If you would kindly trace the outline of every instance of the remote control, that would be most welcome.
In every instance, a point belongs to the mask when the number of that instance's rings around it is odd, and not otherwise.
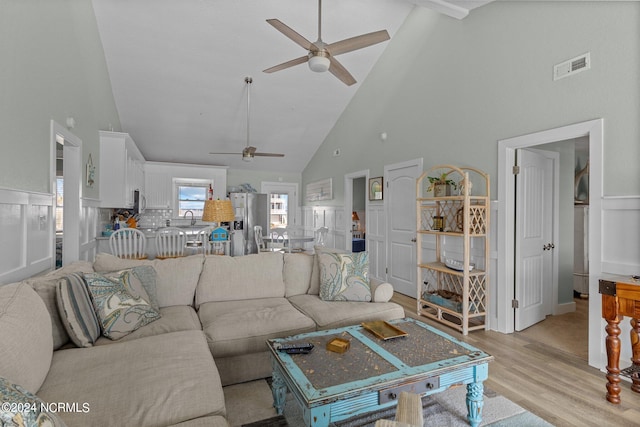
[[[311,351],[314,347],[314,345],[310,343],[291,343],[287,344],[280,344],[277,348],[277,350],[287,352],[290,350],[306,350],[307,352]]]
[[[284,351],[288,354],[308,354],[311,352],[312,348],[311,349],[301,348],[295,348],[286,350]]]

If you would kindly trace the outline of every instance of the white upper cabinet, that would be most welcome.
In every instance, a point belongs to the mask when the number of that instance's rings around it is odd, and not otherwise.
[[[134,190],[144,191],[144,164],[145,160],[132,139],[127,133],[100,131],[100,155],[99,170],[100,206],[111,208],[132,208],[134,203]]]
[[[155,164],[152,162],[145,165],[145,185],[146,207],[149,209],[170,209],[172,204],[173,192],[172,178],[172,173],[165,165]]]

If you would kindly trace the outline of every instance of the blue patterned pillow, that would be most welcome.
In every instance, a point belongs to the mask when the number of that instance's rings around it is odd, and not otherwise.
[[[120,272],[108,274],[90,273],[84,275],[87,286],[92,297],[94,307],[102,328],[102,333],[105,337],[116,340],[161,317],[160,313],[151,305],[149,296],[142,286],[136,286],[139,282],[131,270],[125,270]]]
[[[65,427],[65,425],[54,413],[47,411],[47,404],[37,397],[19,385],[11,383],[6,379],[0,376],[0,425],[9,427],[30,426]]]
[[[56,286],[56,298],[61,320],[70,338],[75,345],[79,347],[91,347],[100,335],[100,325],[96,316],[89,293],[81,273],[72,273],[64,278],[60,279]]]
[[[327,301],[371,301],[371,290],[369,285],[368,272],[368,251],[349,254],[342,254],[321,252],[319,255],[320,277],[320,290],[319,294],[321,299]]]

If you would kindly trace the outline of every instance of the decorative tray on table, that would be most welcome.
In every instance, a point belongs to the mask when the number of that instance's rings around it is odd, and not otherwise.
[[[370,322],[365,322],[361,323],[361,326],[372,333],[379,338],[385,340],[395,338],[409,336],[406,332],[385,321],[372,321]]]

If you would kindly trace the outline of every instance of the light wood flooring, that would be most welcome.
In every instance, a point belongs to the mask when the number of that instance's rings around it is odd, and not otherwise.
[[[465,337],[455,330],[426,318],[417,316],[415,299],[396,293],[392,300],[404,306],[407,317],[414,317],[487,352],[496,358],[489,364],[489,377],[484,386],[502,395],[556,426],[640,426],[640,394],[631,391],[628,382],[622,381],[621,405],[613,405],[606,401],[605,374],[597,369],[589,366],[586,359],[587,338],[586,329],[586,301],[576,300],[578,308],[576,312],[558,316],[550,316],[544,321],[522,332],[511,334],[504,334],[492,331],[474,331]],[[585,324],[576,326],[581,320]],[[576,340],[574,334],[580,336]]]

